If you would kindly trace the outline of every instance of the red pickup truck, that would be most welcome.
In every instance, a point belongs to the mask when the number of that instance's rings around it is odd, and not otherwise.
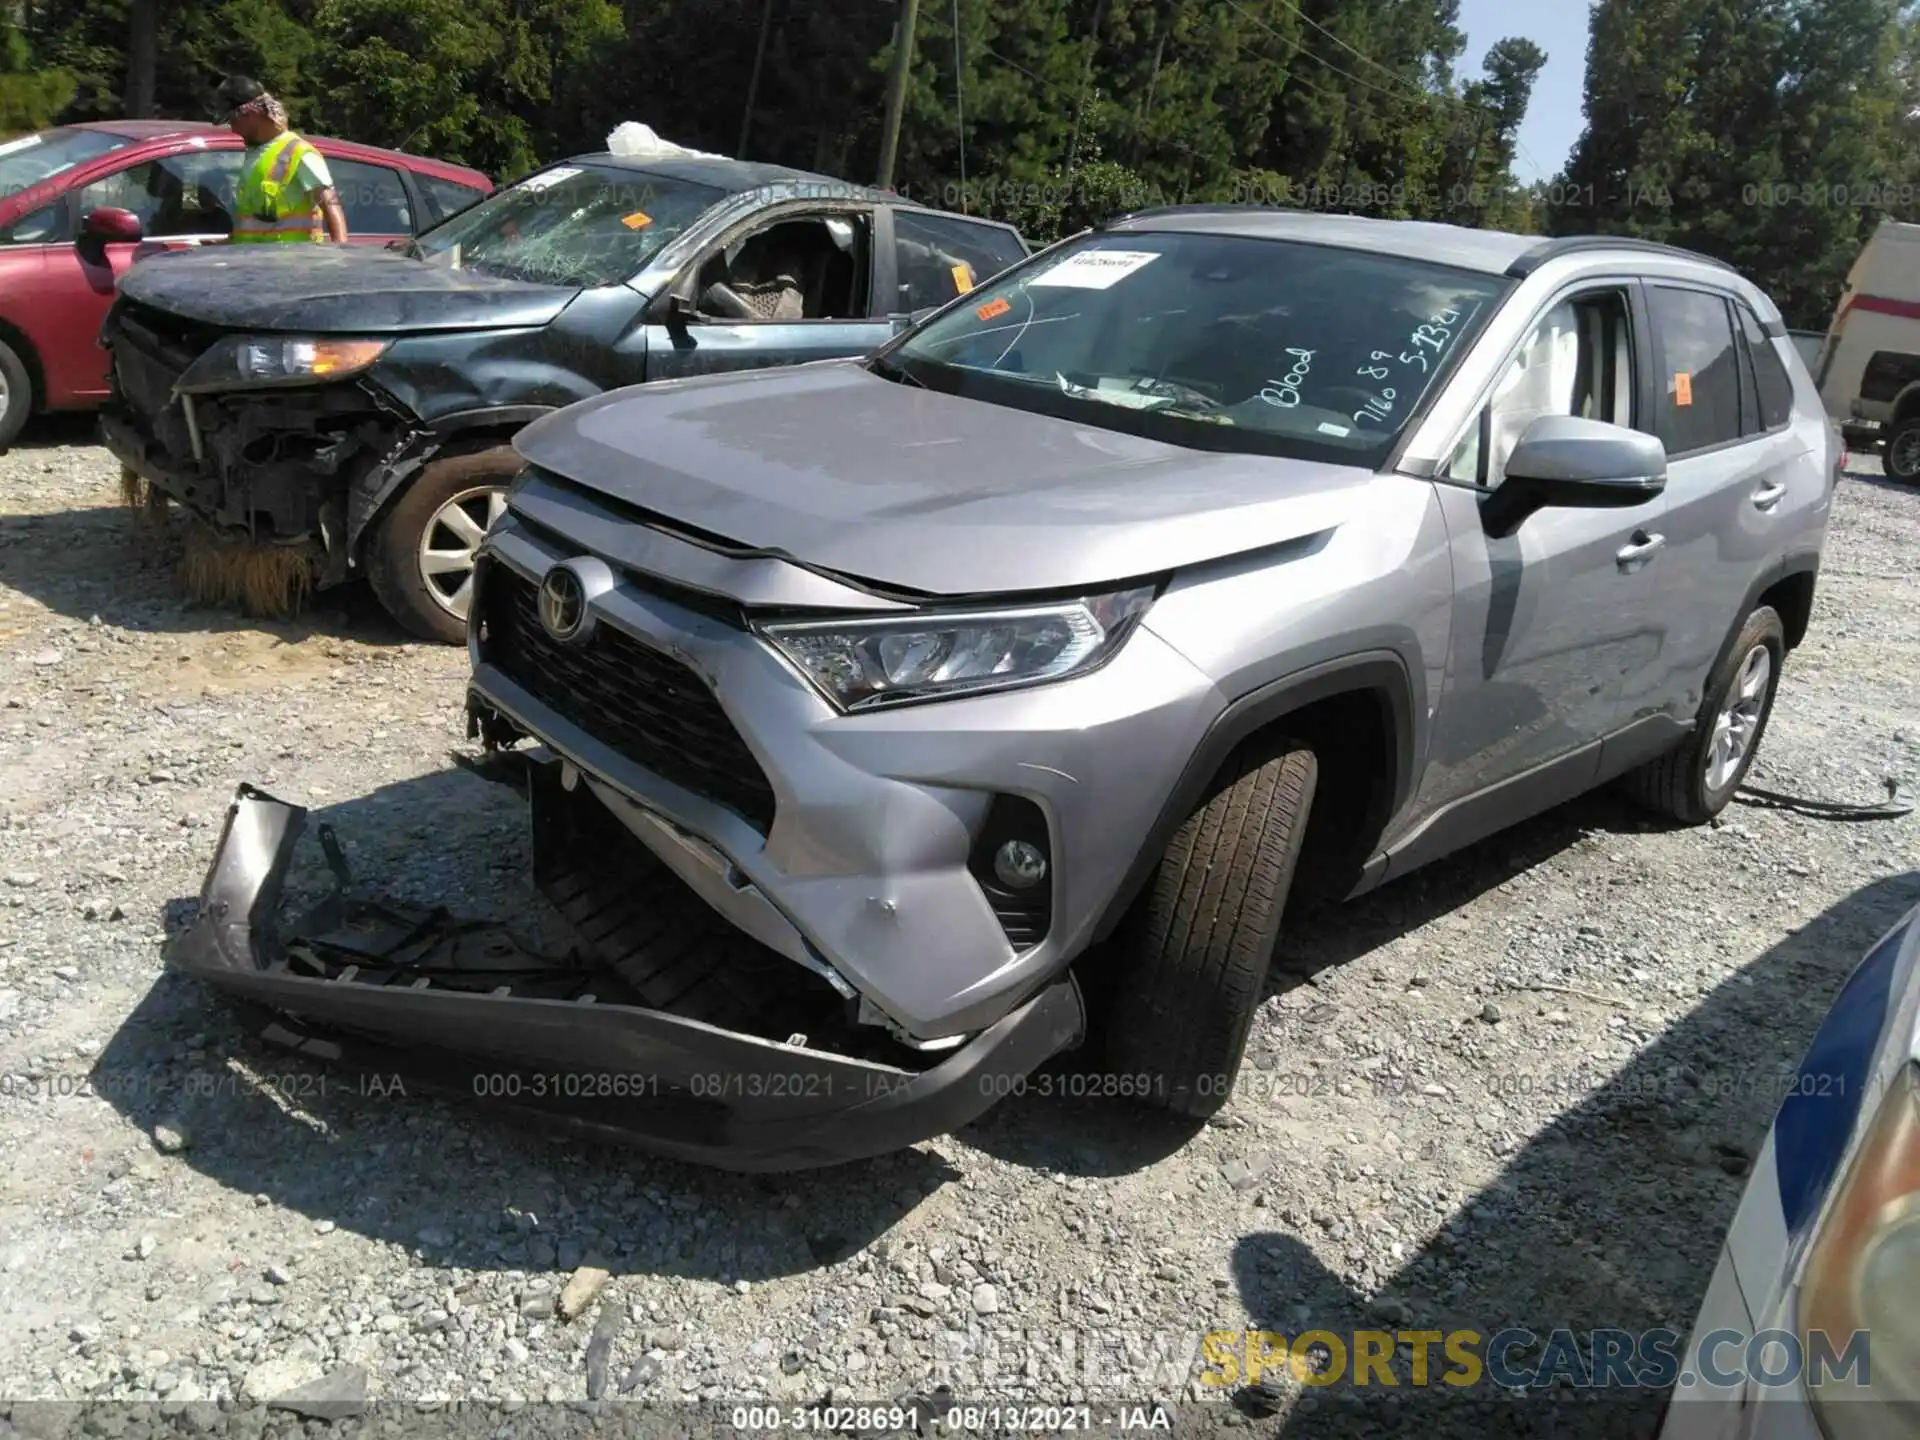
[[[231,130],[207,123],[128,119],[57,127],[0,143],[0,449],[11,443],[28,417],[36,412],[93,408],[108,392],[108,359],[97,338],[120,276],[143,254],[220,241],[229,234],[243,148]],[[307,137],[327,157],[354,242],[382,244],[417,233],[492,191],[491,181],[478,171],[398,152],[316,136]]]

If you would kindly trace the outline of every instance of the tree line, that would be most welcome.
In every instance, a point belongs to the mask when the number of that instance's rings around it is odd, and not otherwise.
[[[1041,241],[1141,204],[1251,200],[1535,232],[1615,231],[1662,239],[1729,259],[1771,291],[1796,325],[1821,326],[1853,253],[1881,214],[1915,215],[1918,7],[1900,0],[1601,0],[1593,7],[1583,137],[1562,173],[1529,185],[1514,178],[1559,158],[1522,156],[1518,134],[1546,56],[1529,40],[1510,36],[1469,57],[1455,0],[921,0],[894,182],[905,194],[1010,220]],[[285,98],[297,127],[468,163],[506,180],[559,156],[599,148],[614,124],[638,118],[680,143],[870,181],[877,162],[898,0],[146,0],[14,0],[0,12],[0,127],[128,115],[204,117],[224,73],[252,73]]]

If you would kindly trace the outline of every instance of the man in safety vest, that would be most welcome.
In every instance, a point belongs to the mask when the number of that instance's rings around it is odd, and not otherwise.
[[[326,160],[315,147],[288,129],[285,108],[255,80],[235,75],[224,81],[218,93],[223,119],[247,146],[236,194],[233,243],[347,241],[349,232]]]

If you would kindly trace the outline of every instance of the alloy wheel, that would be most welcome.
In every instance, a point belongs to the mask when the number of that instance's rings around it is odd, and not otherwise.
[[[507,509],[506,488],[489,484],[458,492],[437,510],[422,531],[418,553],[419,566],[425,588],[436,604],[461,621],[466,620],[471,601],[473,574],[477,552],[489,528]]]
[[[1896,477],[1907,478],[1920,474],[1920,428],[1908,428],[1895,437],[1886,458],[1886,469]]]
[[[1760,727],[1772,674],[1771,652],[1765,644],[1754,645],[1740,665],[1721,710],[1716,717],[1707,759],[1707,783],[1709,790],[1716,793],[1730,784],[1751,752]]]

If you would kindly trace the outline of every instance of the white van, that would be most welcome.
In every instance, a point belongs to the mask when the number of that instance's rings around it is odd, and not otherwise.
[[[1920,479],[1920,226],[1887,220],[1879,226],[1852,266],[1814,372],[1827,413],[1840,423],[1850,448],[1880,451],[1887,475],[1906,480]]]

